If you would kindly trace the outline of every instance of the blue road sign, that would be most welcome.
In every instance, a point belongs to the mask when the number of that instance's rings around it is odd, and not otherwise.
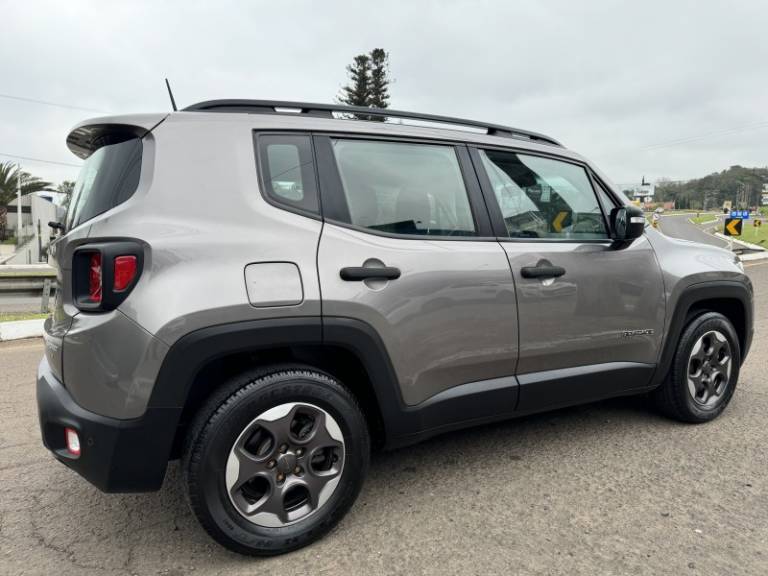
[[[749,219],[749,214],[750,216],[749,210],[742,210],[741,213],[741,218],[744,219]]]
[[[749,219],[750,214],[749,210],[732,210],[730,214],[730,218]]]

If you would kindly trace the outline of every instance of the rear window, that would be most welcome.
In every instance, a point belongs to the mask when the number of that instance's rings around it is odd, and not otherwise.
[[[270,200],[286,207],[319,214],[319,204],[316,188],[312,145],[310,136],[306,134],[256,134],[259,152],[261,173],[266,194]]]
[[[124,202],[130,198],[137,188],[140,176],[142,153],[142,141],[138,137],[120,143],[104,146],[95,151],[86,161],[79,174],[70,202],[66,220],[67,231]]]
[[[473,216],[455,150],[452,146],[398,142],[333,139],[335,156],[349,212],[349,224],[394,234],[433,236],[471,236],[476,234]]]

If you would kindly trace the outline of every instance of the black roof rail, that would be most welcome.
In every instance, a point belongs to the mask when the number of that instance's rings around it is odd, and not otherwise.
[[[488,135],[514,138],[558,146],[562,146],[558,141],[543,134],[506,126],[452,117],[386,109],[382,109],[343,105],[284,101],[237,99],[223,99],[195,103],[181,110],[183,111],[229,112],[271,114],[294,114],[298,113],[317,117],[334,118],[333,113],[408,119],[484,129]]]

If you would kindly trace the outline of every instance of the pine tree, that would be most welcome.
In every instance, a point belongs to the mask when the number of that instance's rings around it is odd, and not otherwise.
[[[348,105],[386,109],[389,104],[389,55],[384,49],[376,48],[369,53],[355,56],[351,65],[347,66],[347,70],[350,82],[342,88],[341,94],[337,98],[340,103]],[[352,115],[358,119],[384,121],[384,117],[356,114]]]
[[[386,109],[389,104],[389,85],[390,81],[389,74],[389,55],[384,49],[376,48],[370,52],[371,68],[371,76],[369,106],[382,109]],[[381,121],[385,118],[379,118]]]
[[[338,98],[340,103],[352,106],[368,106],[370,96],[371,66],[370,57],[366,54],[361,54],[354,57],[353,63],[347,67],[347,70],[350,82],[342,88],[342,93]]]

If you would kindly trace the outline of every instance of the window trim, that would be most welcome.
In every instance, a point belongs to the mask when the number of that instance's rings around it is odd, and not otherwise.
[[[391,136],[329,132],[313,132],[313,137],[322,211],[325,221],[338,226],[377,236],[408,240],[435,241],[496,241],[496,237],[491,226],[490,215],[465,143],[428,139]],[[347,202],[332,145],[332,139],[375,141],[450,147],[454,149],[460,170],[476,232],[476,235],[449,236],[435,235],[401,234],[377,230],[351,223]]]
[[[560,243],[612,244],[613,240],[607,216],[594,186],[592,171],[587,163],[554,154],[549,154],[522,148],[472,144],[467,146],[490,216],[491,222],[496,238],[499,242],[528,243],[539,243],[543,244]],[[507,232],[502,213],[480,155],[480,150],[495,150],[515,154],[521,154],[535,156],[576,165],[585,170],[589,183],[606,226],[607,236],[601,239],[549,238],[529,238],[509,237]]]
[[[323,206],[320,186],[318,180],[317,156],[312,133],[305,130],[292,131],[288,130],[252,130],[255,164],[261,196],[267,203],[279,209],[321,221],[323,220]],[[259,141],[263,136],[304,136],[308,138],[313,162],[313,173],[315,192],[318,208],[317,212],[298,206],[289,202],[283,202],[273,197],[269,192],[271,186],[265,177],[269,171],[268,167],[265,168]]]

